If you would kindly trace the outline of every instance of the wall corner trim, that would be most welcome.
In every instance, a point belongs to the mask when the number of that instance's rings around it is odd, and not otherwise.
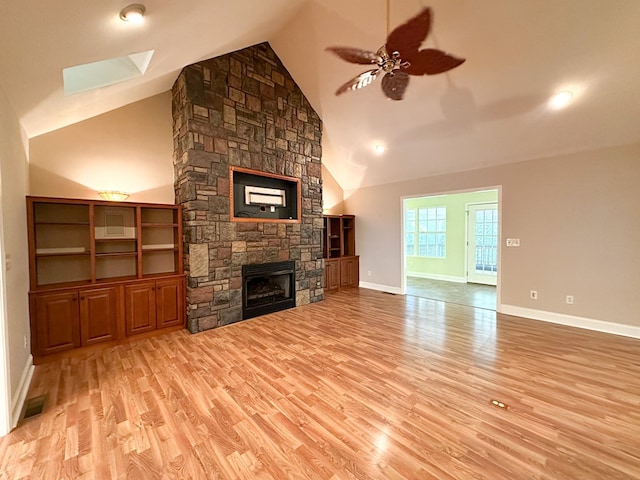
[[[401,288],[397,287],[394,287],[386,285],[371,283],[359,281],[359,287],[374,290],[395,294],[404,295]]]
[[[558,324],[584,329],[623,336],[640,339],[640,327],[629,325],[582,317],[546,311],[532,309],[510,305],[501,304],[497,313]]]
[[[23,370],[17,390],[13,396],[11,412],[12,412],[11,419],[11,427],[12,429],[16,427],[21,415],[35,368],[33,362],[33,356],[30,354],[27,359],[27,361]]]

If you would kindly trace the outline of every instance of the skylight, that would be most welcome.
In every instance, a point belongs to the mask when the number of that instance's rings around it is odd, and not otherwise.
[[[144,75],[154,54],[154,50],[151,50],[124,56],[76,66],[70,67],[63,69],[64,93],[67,96],[76,94],[111,85],[135,78]]]

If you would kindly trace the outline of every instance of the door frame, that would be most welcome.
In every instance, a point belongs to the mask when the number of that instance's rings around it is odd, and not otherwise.
[[[0,437],[9,433],[12,427],[10,378],[9,363],[8,326],[6,312],[6,264],[4,244],[4,234],[2,210],[0,207],[0,315]],[[0,186],[0,198],[2,198],[1,184]]]
[[[430,197],[452,195],[493,190],[497,190],[497,204],[499,220],[498,227],[498,242],[497,261],[498,269],[496,283],[496,312],[500,313],[502,276],[501,260],[502,250],[501,246],[502,242],[502,227],[503,223],[502,204],[502,185],[490,185],[488,186],[471,188],[465,189],[444,191],[402,196],[400,198],[400,238],[401,266],[400,264],[401,281],[399,294],[406,295],[406,263],[405,240],[405,201],[409,199],[425,197]],[[467,267],[466,248],[465,249],[465,268]]]

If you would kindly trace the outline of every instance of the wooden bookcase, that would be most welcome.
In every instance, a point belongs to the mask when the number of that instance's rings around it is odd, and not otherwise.
[[[27,209],[30,274],[30,305],[32,352],[36,359],[45,355],[102,342],[122,340],[125,336],[166,327],[185,325],[185,283],[183,271],[182,207],[174,205],[37,197],[27,197]],[[142,329],[138,325],[147,323],[151,327]]]
[[[359,283],[359,257],[355,252],[355,215],[323,215],[323,256],[325,260],[325,291],[333,291],[348,287],[357,287]]]

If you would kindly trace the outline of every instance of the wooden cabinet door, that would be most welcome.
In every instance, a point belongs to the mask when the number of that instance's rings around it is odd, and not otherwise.
[[[359,266],[358,257],[351,257],[347,258],[341,258],[340,287],[357,287],[359,283]]]
[[[78,295],[76,291],[59,293],[48,293],[35,295],[35,316],[34,320],[36,349],[38,355],[45,355],[80,347],[79,309],[78,304]]]
[[[81,343],[83,346],[106,341],[115,340],[117,336],[118,298],[116,287],[106,287],[108,288],[93,289],[80,291],[80,325]]]
[[[157,328],[169,327],[170,326],[180,325],[184,323],[184,296],[183,281],[180,277],[176,279],[164,280],[156,282],[156,302],[157,308],[156,312]]]
[[[325,259],[325,268],[324,289],[327,291],[331,291],[339,289],[340,285],[340,275],[339,260],[333,260]]]
[[[156,311],[155,288],[155,282],[144,282],[125,286],[125,329],[127,335],[131,335],[144,332],[151,331],[156,329]]]

